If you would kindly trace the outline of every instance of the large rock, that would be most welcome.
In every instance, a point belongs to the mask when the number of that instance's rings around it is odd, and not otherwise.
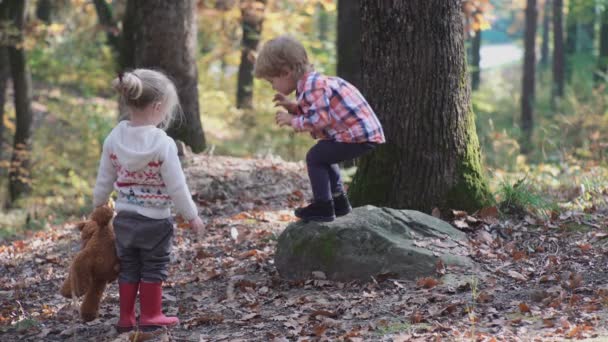
[[[467,256],[467,238],[465,234],[443,221],[423,213],[410,210],[399,210],[369,206],[355,208],[353,212],[330,223],[298,222],[290,224],[279,237],[275,259],[275,264],[281,276],[287,279],[296,280],[311,278],[314,271],[323,271],[328,279],[344,281],[359,279],[369,280],[371,276],[389,273],[394,273],[396,278],[411,279],[435,274],[437,262],[441,259],[445,265],[460,265],[468,268],[475,263]]]

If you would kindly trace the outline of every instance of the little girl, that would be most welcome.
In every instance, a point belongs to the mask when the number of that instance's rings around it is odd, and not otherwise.
[[[117,214],[113,221],[116,238],[116,248],[120,263],[119,287],[120,317],[116,327],[119,332],[129,331],[135,327],[135,301],[139,289],[140,298],[140,314],[139,327],[174,326],[180,322],[177,317],[166,317],[162,312],[162,282],[166,280],[173,233],[170,207],[173,202],[178,211],[196,231],[201,232],[203,225],[191,196],[178,158],[176,144],[164,131],[181,111],[175,85],[161,72],[145,69],[137,69],[120,75],[113,82],[113,87],[118,93],[123,106],[127,110],[128,120],[122,121],[113,129],[105,140],[93,195],[95,207],[106,204],[113,189],[117,194],[116,207]]]

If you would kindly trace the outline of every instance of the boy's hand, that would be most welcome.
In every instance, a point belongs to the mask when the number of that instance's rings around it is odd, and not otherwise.
[[[201,218],[197,216],[197,217],[189,221],[190,226],[198,235],[202,235],[204,232],[204,224],[201,219]]]
[[[291,126],[291,123],[294,116],[284,111],[277,111],[275,119],[277,124],[280,126]]]
[[[297,111],[297,103],[294,101],[289,100],[286,96],[280,93],[276,93],[273,99],[275,103],[275,107],[281,106],[285,108],[289,113],[296,113]]]

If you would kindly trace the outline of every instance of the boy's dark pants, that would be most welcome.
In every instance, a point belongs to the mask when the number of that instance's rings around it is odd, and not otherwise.
[[[332,199],[332,194],[336,194],[344,192],[342,181],[340,175],[340,171],[338,163],[356,158],[374,149],[377,144],[371,143],[343,143],[330,140],[321,140],[309,150],[306,156],[307,169],[312,188],[314,200],[316,202],[324,202]]]
[[[170,218],[164,219],[154,219],[132,212],[123,212],[117,214],[113,222],[116,239],[116,248],[121,267],[119,277],[119,282],[137,283],[141,280],[154,283],[165,281],[168,274],[167,266],[170,260],[173,232],[173,224]]]

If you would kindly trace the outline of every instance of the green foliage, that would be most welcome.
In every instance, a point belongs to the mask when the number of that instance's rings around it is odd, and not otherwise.
[[[539,191],[527,178],[522,178],[513,183],[507,181],[503,181],[498,190],[497,195],[501,212],[508,215],[522,215],[528,212],[545,217],[549,217],[551,212],[558,209],[556,204],[546,199],[546,196]]]

